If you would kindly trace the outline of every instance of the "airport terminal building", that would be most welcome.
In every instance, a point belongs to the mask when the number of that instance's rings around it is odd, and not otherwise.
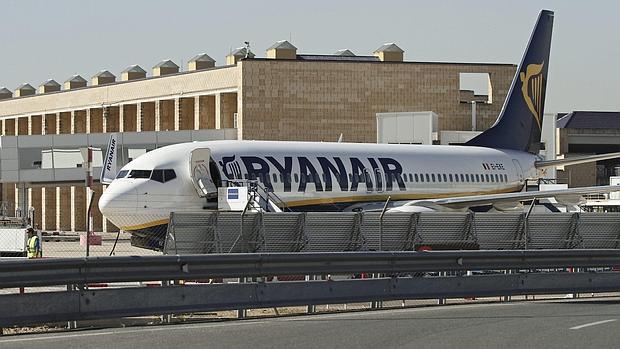
[[[150,76],[138,65],[131,66],[116,76],[108,71],[102,71],[91,77],[90,82],[78,75],[70,77],[62,85],[53,80],[46,81],[36,88],[27,83],[13,90],[0,89],[0,114],[2,134],[0,141],[0,177],[3,207],[8,214],[33,207],[36,227],[46,231],[85,231],[86,195],[82,151],[90,146],[95,148],[95,178],[99,176],[102,148],[104,155],[108,137],[105,133],[119,132],[119,167],[148,150],[177,142],[230,139],[261,140],[335,141],[341,133],[346,142],[375,142],[377,138],[377,113],[431,111],[438,115],[438,129],[463,131],[484,130],[494,123],[506,96],[517,66],[510,64],[422,62],[404,61],[404,51],[394,44],[381,45],[372,55],[359,56],[346,49],[330,55],[297,53],[297,48],[287,41],[279,41],[267,49],[265,57],[257,57],[243,47],[228,54],[226,65],[218,66],[208,54],[197,55],[190,60],[184,72],[173,61],[165,60],[154,66]],[[488,78],[488,94],[476,94],[461,87],[461,74],[485,74]],[[94,231],[112,231],[116,229],[95,210]],[[95,184],[96,200],[105,187]],[[472,119],[472,107],[477,117]]]

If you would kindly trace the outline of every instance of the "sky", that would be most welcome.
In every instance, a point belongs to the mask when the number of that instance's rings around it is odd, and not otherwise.
[[[36,87],[51,77],[61,83],[73,74],[79,74],[88,79],[98,71],[107,69],[118,76],[129,65],[138,64],[150,72],[152,66],[164,59],[172,59],[184,69],[189,58],[205,51],[222,66],[229,51],[249,41],[256,56],[265,56],[265,49],[278,40],[290,40],[298,49],[298,53],[332,53],[339,49],[347,48],[359,55],[370,54],[384,42],[394,42],[404,49],[406,61],[490,62],[518,64],[540,9],[555,10],[554,29],[547,90],[546,113],[580,110],[620,110],[620,21],[616,20],[620,9],[619,1],[509,1],[487,0],[449,1],[365,1],[322,1],[188,1],[68,0],[64,1],[0,0],[0,85],[12,90],[25,81]]]

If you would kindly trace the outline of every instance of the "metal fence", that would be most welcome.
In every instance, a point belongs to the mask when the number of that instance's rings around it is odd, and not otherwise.
[[[371,302],[380,307],[379,301],[504,296],[555,294],[620,291],[620,272],[584,269],[616,266],[620,264],[620,250],[563,250],[480,251],[386,252],[224,254],[213,255],[76,258],[45,260],[7,261],[0,263],[0,290],[18,287],[47,287],[63,285],[64,289],[40,289],[24,293],[0,293],[0,335],[3,327],[70,321],[71,328],[75,328],[73,321],[135,316],[237,310],[240,317],[244,316],[245,309],[288,306],[308,306],[308,312],[312,312],[313,304],[333,304]],[[285,275],[350,275],[364,272],[382,276],[369,279],[351,278],[302,281],[270,282],[268,276]],[[113,287],[97,288],[94,284],[166,279],[160,287],[140,287],[117,284]],[[523,273],[455,274],[439,276],[419,274],[418,272],[463,272],[467,270],[507,270],[529,270]],[[197,283],[184,281],[203,280],[214,277],[241,278],[247,282],[223,283]],[[587,272],[540,272],[548,269],[573,267]]]
[[[388,251],[408,251],[421,249],[497,249],[501,250],[518,249],[614,249],[619,248],[620,236],[620,213],[539,213],[528,216],[524,213],[389,213],[382,218],[379,212],[359,213],[242,213],[230,212],[198,212],[194,213],[172,213],[164,248],[165,254],[199,254],[241,252],[322,252],[383,250]]]

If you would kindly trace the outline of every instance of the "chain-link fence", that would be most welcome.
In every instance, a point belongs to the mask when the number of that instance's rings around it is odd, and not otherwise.
[[[254,213],[205,211],[193,213],[173,213],[169,222],[137,230],[131,234],[124,232],[96,232],[90,239],[89,256],[173,254],[251,252],[303,252],[384,250],[389,251],[406,251],[424,249],[537,249],[546,248],[620,248],[620,213],[536,213],[528,216],[524,213],[387,213],[381,218],[380,212],[352,213]],[[44,258],[73,257],[82,257],[86,255],[86,240],[84,232],[48,232],[40,237]],[[25,249],[26,234],[17,235],[14,228],[3,230],[0,226],[0,241],[21,237]]]
[[[379,212],[359,213],[248,213],[244,214],[233,212],[202,212],[198,213],[172,213],[163,253],[172,254],[248,252],[301,252],[359,251],[370,250],[402,251],[424,249],[514,249],[585,248],[618,248],[620,241],[620,213],[539,213],[528,215],[524,213],[386,213],[382,218]]]

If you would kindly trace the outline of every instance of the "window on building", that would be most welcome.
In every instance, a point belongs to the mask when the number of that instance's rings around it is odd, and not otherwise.
[[[459,73],[459,91],[460,89],[459,98],[461,103],[470,103],[474,102],[484,104],[492,104],[492,89],[490,77],[488,73]]]

